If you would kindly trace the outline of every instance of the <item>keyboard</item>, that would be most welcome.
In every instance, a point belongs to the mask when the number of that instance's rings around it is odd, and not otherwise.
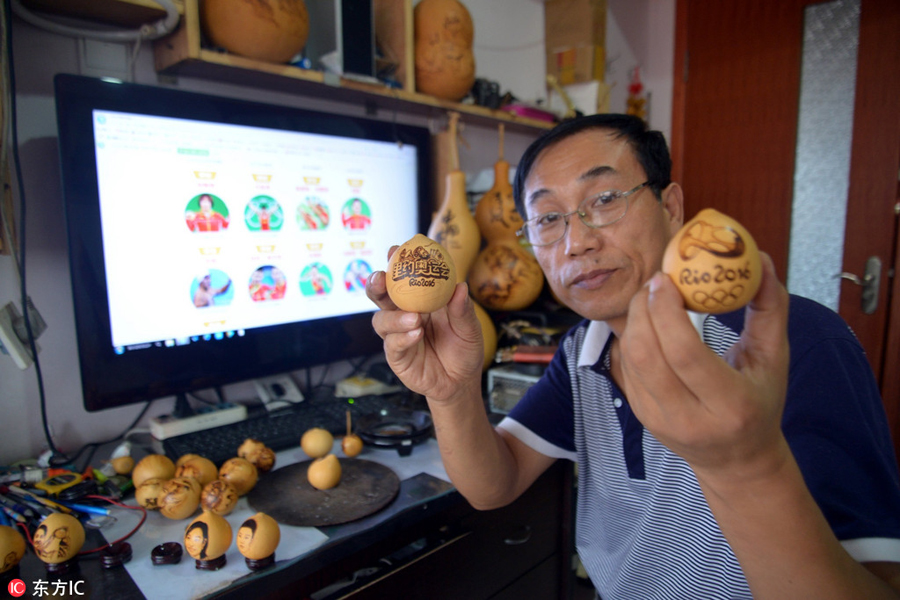
[[[365,396],[352,399],[332,397],[308,399],[291,407],[256,416],[252,415],[245,420],[221,426],[169,438],[162,441],[153,440],[157,451],[166,455],[174,461],[185,454],[197,454],[208,458],[218,466],[237,455],[237,449],[248,437],[262,442],[276,452],[299,446],[303,433],[313,427],[323,428],[338,436],[346,434],[346,412],[350,409],[352,422],[375,414],[388,415],[398,410],[427,410],[424,399],[419,396],[401,392],[382,396]]]

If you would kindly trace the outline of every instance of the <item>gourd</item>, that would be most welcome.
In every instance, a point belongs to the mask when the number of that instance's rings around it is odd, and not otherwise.
[[[499,128],[499,158],[494,167],[494,182],[492,188],[485,193],[477,204],[475,214],[476,223],[487,242],[483,250],[477,255],[468,277],[470,292],[474,299],[487,309],[509,311],[520,310],[532,304],[540,294],[544,279],[541,268],[532,254],[522,246],[516,233],[524,223],[515,206],[512,187],[509,181],[509,163],[503,159],[503,124]]]
[[[460,169],[457,142],[457,135],[459,114],[452,111],[449,115],[449,151],[450,171],[446,174],[445,197],[429,228],[427,237],[437,242],[448,252],[455,266],[457,281],[465,281],[469,270],[477,255],[481,244],[481,236],[476,222],[469,207],[465,186],[465,173]]]
[[[484,357],[482,369],[484,372],[493,364],[498,345],[498,336],[495,324],[485,309],[475,301],[473,299],[473,306],[478,320],[482,330],[484,353]]]
[[[286,63],[305,46],[309,32],[309,19],[305,0],[203,0],[200,4],[200,18],[203,32],[212,44],[235,54],[255,59],[276,63]]]
[[[473,86],[475,79],[475,63],[473,50],[474,28],[471,16],[465,6],[457,0],[421,0],[414,9],[415,65],[415,77],[417,91],[447,100],[457,101],[466,96]]]

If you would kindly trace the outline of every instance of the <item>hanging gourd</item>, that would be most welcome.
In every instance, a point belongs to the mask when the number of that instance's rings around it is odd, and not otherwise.
[[[503,159],[503,124],[499,128],[499,158],[494,167],[494,182],[492,188],[482,196],[477,205],[475,213],[478,226],[487,243],[485,247],[477,256],[469,272],[468,281],[471,295],[478,303],[491,310],[520,310],[532,304],[540,294],[544,279],[541,268],[532,254],[522,246],[516,233],[524,222],[515,207],[512,187],[509,181],[509,163]]]
[[[468,94],[475,82],[475,64],[473,48],[474,28],[470,14],[464,5],[457,0],[421,0],[414,9],[415,67],[416,91],[456,102]]]
[[[495,324],[490,316],[483,307],[473,300],[473,304],[477,318],[482,329],[484,353],[483,370],[484,372],[493,364],[498,345],[498,336]]]
[[[211,44],[241,56],[276,63],[285,63],[302,50],[306,43],[309,31],[309,18],[305,0],[203,0],[200,4],[200,16],[203,33]]]
[[[450,169],[446,176],[445,195],[441,206],[435,215],[429,228],[427,237],[438,242],[451,256],[456,268],[457,281],[464,281],[480,248],[481,236],[476,222],[469,207],[466,191],[466,174],[460,170],[457,137],[459,114],[452,111],[449,115],[448,157],[450,164]]]

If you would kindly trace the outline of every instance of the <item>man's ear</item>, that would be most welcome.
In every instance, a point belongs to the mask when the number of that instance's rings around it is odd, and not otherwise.
[[[661,192],[661,204],[668,214],[671,231],[672,235],[680,229],[684,222],[684,204],[683,191],[679,184],[672,182]]]

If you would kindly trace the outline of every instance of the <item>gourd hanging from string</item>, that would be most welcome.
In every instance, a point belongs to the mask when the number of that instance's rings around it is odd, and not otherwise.
[[[522,246],[516,233],[524,223],[515,206],[512,187],[509,181],[509,163],[503,158],[503,124],[499,128],[499,158],[494,167],[494,182],[492,188],[481,197],[476,208],[476,221],[487,244],[476,257],[468,276],[470,292],[476,301],[488,309],[510,311],[523,309],[533,303],[540,294],[544,279],[541,268],[532,254]]]
[[[481,238],[478,226],[469,207],[466,191],[466,175],[460,168],[457,137],[459,114],[452,111],[449,115],[449,154],[450,169],[446,176],[445,194],[441,206],[433,219],[428,231],[428,237],[437,242],[450,254],[456,267],[457,281],[465,281],[469,270],[480,248]]]

